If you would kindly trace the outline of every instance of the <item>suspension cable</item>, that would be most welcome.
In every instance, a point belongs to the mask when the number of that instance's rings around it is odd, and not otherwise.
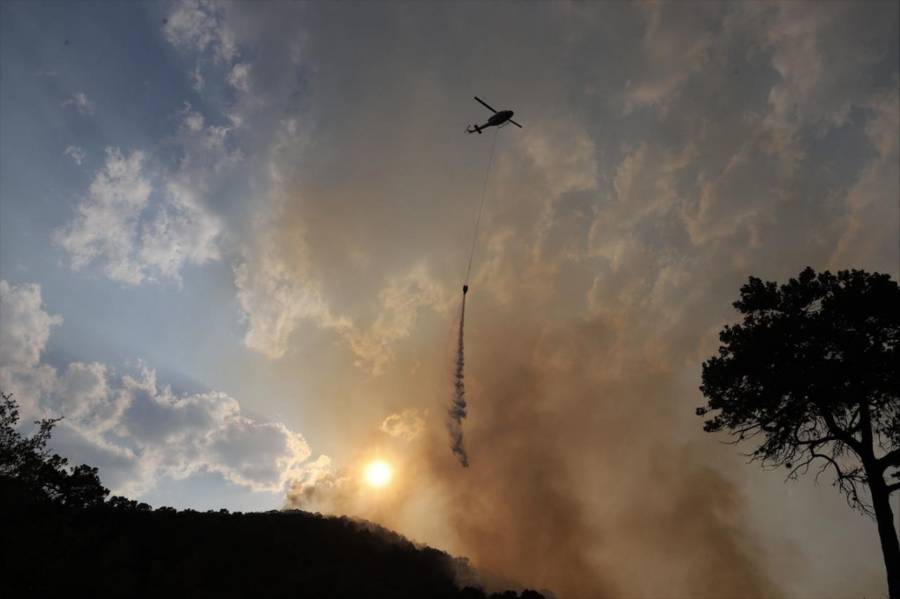
[[[475,224],[470,254],[464,279],[464,284],[468,285],[472,265],[479,234],[480,222],[486,198],[486,194],[493,161],[493,157],[497,139],[499,128],[495,128],[494,134],[488,163],[483,183],[481,198]]]

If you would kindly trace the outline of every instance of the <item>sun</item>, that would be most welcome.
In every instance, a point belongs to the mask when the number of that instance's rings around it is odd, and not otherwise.
[[[377,487],[384,487],[391,481],[392,475],[392,470],[389,464],[382,460],[374,460],[367,465],[365,469],[364,476],[366,481],[370,486]]]

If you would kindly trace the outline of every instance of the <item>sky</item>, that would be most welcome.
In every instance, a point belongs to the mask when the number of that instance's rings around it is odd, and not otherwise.
[[[793,482],[746,462],[741,450],[701,430],[700,364],[716,351],[718,330],[739,318],[731,304],[749,275],[783,282],[806,267],[900,273],[898,11],[897,2],[507,3],[231,3],[190,0],[174,2],[0,3],[0,386],[18,399],[24,421],[59,416],[53,447],[74,462],[94,464],[112,492],[176,508],[254,510],[290,507],[358,516],[471,560],[489,584],[551,588],[561,597],[882,597],[887,588],[875,523],[850,509],[828,480]],[[466,306],[467,470],[451,454],[444,422],[452,385],[460,294],[486,173],[487,187]],[[525,125],[466,136],[465,127],[489,117],[476,95]],[[394,478],[382,488],[367,487],[360,473],[373,457],[390,462]]]

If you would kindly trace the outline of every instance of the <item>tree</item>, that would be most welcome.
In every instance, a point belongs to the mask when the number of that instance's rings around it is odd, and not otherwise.
[[[38,429],[31,437],[25,437],[17,429],[19,414],[17,405],[10,394],[0,392],[0,477],[6,486],[12,485],[36,499],[45,499],[61,506],[76,508],[96,507],[104,504],[105,499],[109,492],[100,482],[97,469],[86,465],[69,467],[66,459],[52,452],[46,447],[57,419],[44,419],[36,422]]]
[[[752,277],[740,290],[740,299],[733,304],[743,315],[743,323],[723,328],[718,353],[703,364],[701,390],[709,405],[697,409],[697,415],[708,416],[703,428],[708,432],[728,431],[735,437],[734,443],[757,442],[749,457],[767,467],[785,467],[791,480],[814,469],[816,480],[827,471],[833,475],[833,484],[845,494],[849,505],[876,520],[887,573],[890,599],[900,599],[900,543],[894,527],[890,496],[900,488],[900,308],[900,288],[888,275],[856,270],[818,273],[807,267],[798,277],[781,286]]]

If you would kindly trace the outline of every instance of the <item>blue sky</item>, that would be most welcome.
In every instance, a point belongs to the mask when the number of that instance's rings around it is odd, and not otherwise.
[[[373,4],[223,3],[191,0],[165,3],[3,3],[0,7],[0,313],[0,383],[15,393],[27,418],[65,414],[54,443],[73,460],[95,464],[113,491],[176,507],[257,509],[291,506],[358,515],[472,559],[495,573],[578,596],[613,589],[622,596],[651,596],[667,588],[696,597],[737,586],[751,593],[821,598],[884,592],[874,524],[847,510],[837,492],[806,480],[787,486],[704,433],[696,416],[700,363],[716,349],[716,331],[737,317],[730,306],[748,275],[785,281],[808,265],[818,269],[864,268],[898,275],[898,37],[896,3],[683,3]],[[446,445],[443,416],[448,399],[458,294],[492,135],[465,136],[464,127],[488,116],[473,95],[514,110],[524,129],[499,131],[467,311],[470,471],[459,472]],[[359,470],[373,455],[390,459],[397,473],[391,488],[376,492],[359,483]],[[674,505],[697,513],[708,528],[671,512]]]

